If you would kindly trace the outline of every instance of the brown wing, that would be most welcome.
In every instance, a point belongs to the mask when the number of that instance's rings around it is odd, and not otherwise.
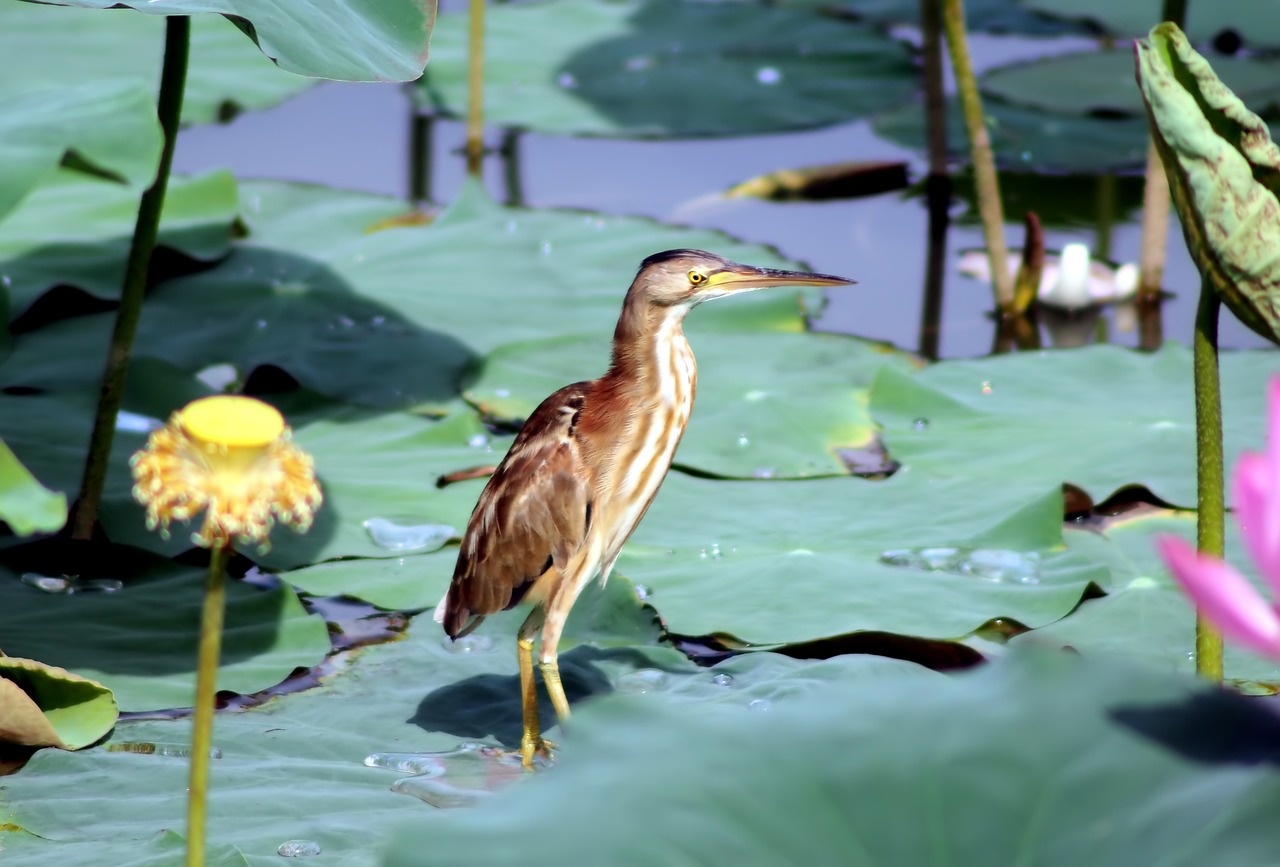
[[[482,493],[464,534],[450,589],[436,616],[451,637],[466,633],[486,615],[517,605],[535,582],[552,567],[562,568],[584,540],[590,517],[591,478],[581,460],[575,427],[592,383],[576,383],[549,396],[529,418]]]

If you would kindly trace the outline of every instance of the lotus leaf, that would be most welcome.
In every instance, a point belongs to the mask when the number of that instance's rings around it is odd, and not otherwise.
[[[1269,806],[1280,793],[1274,766],[1280,723],[1266,709],[1193,680],[1062,654],[1017,655],[965,675],[923,684],[914,676],[887,677],[774,701],[766,714],[735,707],[705,707],[697,713],[662,696],[622,696],[588,706],[574,720],[574,752],[555,773],[499,794],[467,812],[425,814],[404,827],[384,865],[420,865],[422,852],[465,852],[468,863],[551,865],[586,863],[645,865],[736,863],[928,864],[977,865],[1026,863],[1049,867],[1207,862],[1235,867],[1267,863],[1280,840]],[[591,833],[539,834],[570,815]],[[603,781],[626,781],[610,788],[608,797],[582,797]]]
[[[156,560],[138,570],[132,565],[102,563],[96,574],[73,576],[68,581],[122,581],[123,588],[111,593],[106,587],[95,592],[47,592],[20,581],[10,568],[0,565],[0,627],[6,653],[37,659],[98,681],[111,690],[122,709],[135,711],[190,706],[193,697],[200,607],[203,599],[203,571]],[[227,596],[227,622],[217,688],[249,694],[278,684],[298,668],[317,664],[331,647],[323,620],[306,613],[295,594],[287,587],[264,590],[231,581]]]
[[[882,363],[909,370],[913,358],[882,344],[834,335],[697,333],[703,308],[691,315],[685,328],[700,363],[697,406],[675,461],[698,472],[730,477],[800,477],[846,473],[839,448],[865,448],[874,440],[873,427],[865,408],[867,386]],[[523,419],[550,393],[573,380],[603,373],[609,358],[609,342],[601,336],[559,338],[501,347],[485,359],[479,379],[467,391],[468,398],[486,415],[507,419]]]
[[[427,46],[436,9],[435,0],[340,0],[326,4],[323,15],[310,7],[274,3],[263,0],[170,0],[157,4],[146,0],[63,0],[59,5],[105,9],[128,8],[154,16],[214,13],[245,22],[244,30],[267,57],[289,72],[321,78],[362,81],[407,81],[419,76],[427,59]],[[131,21],[138,27],[145,22]]]
[[[107,734],[115,724],[118,714],[116,701],[111,691],[98,682],[37,661],[9,656],[0,656],[0,742],[33,746],[54,746],[73,750],[89,746]]]
[[[1243,323],[1265,338],[1280,343],[1280,265],[1277,260],[1280,243],[1280,151],[1272,141],[1267,126],[1227,88],[1174,24],[1155,27],[1147,40],[1136,44],[1139,80],[1149,111],[1153,136],[1162,159],[1189,250],[1202,275]]]
[[[164,46],[164,25],[159,18],[118,11],[107,14],[97,11],[31,3],[6,3],[0,6],[0,31],[8,35],[6,50],[0,57],[0,94],[7,96],[39,92],[48,100],[73,89],[133,86],[147,93],[151,124],[156,125],[155,101]],[[183,102],[183,123],[212,123],[243,110],[257,110],[272,106],[314,85],[316,80],[282,71],[260,54],[233,22],[213,15],[196,17],[192,22],[189,66]],[[113,150],[114,159],[127,159],[139,144],[120,139]],[[160,151],[158,124],[155,129],[155,159]],[[5,119],[26,124],[21,115]]]
[[[892,458],[927,472],[993,480],[1016,476],[1021,483],[1075,484],[1100,502],[1128,484],[1143,485],[1167,502],[1184,506],[1195,505],[1195,430],[1190,350],[1168,343],[1151,355],[1108,346],[940,362],[911,376],[883,367],[871,389],[871,415],[886,428],[881,436]],[[1274,354],[1258,351],[1223,353],[1221,360],[1227,459],[1262,440],[1264,421],[1259,397],[1277,366]]]
[[[1262,49],[1280,46],[1280,4],[1273,0],[1215,0],[1216,2],[1187,4],[1186,12],[1188,32],[1196,43],[1208,43],[1225,34],[1232,34],[1250,48]],[[1128,0],[1118,3],[1113,0],[1019,0],[1020,4],[1039,13],[1061,19],[1082,20],[1105,31],[1112,37],[1129,38],[1144,36],[1163,16],[1162,0]]]
[[[675,0],[629,0],[605,4],[582,0],[552,0],[491,8],[486,17],[485,120],[551,134],[626,137],[673,137],[745,135],[835,124],[891,107],[915,90],[915,72],[905,46],[871,27],[838,21],[805,10],[740,3],[704,3]],[[431,65],[414,91],[424,109],[451,116],[463,115],[466,102],[467,16],[456,13],[441,15],[433,40]]]
[[[39,532],[55,532],[64,526],[67,516],[66,496],[46,489],[21,463],[6,444],[0,439],[0,522],[6,523],[15,534],[23,536]]]

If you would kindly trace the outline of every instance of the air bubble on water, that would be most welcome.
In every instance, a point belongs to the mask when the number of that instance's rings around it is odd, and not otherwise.
[[[771,710],[772,704],[770,700],[762,698],[758,698],[749,702],[747,706],[749,710],[757,712],[765,712]]]
[[[544,255],[550,255],[553,251],[553,247],[552,243],[548,241],[544,241],[541,246],[541,253]]]
[[[297,839],[284,842],[277,848],[277,855],[290,858],[315,856],[322,854],[322,847],[317,841]]]
[[[921,417],[913,420],[912,427],[916,430],[924,430],[928,428],[929,424],[929,419]]]
[[[446,637],[441,640],[442,646],[451,653],[460,654],[476,654],[489,651],[492,647],[492,639],[485,635],[472,634],[453,639]]]
[[[158,419],[120,409],[117,414],[115,429],[121,431],[141,433],[149,433],[164,426],[163,422]]]
[[[782,75],[780,71],[773,67],[763,67],[756,71],[756,81],[763,85],[774,85],[782,81]]]
[[[718,543],[714,543],[708,548],[702,549],[700,553],[700,559],[712,559],[717,560],[722,558],[722,553]]]
[[[648,586],[641,584],[635,584],[635,591],[637,598],[643,601],[649,599],[653,595],[652,591]]]
[[[578,83],[575,77],[570,73],[561,73],[557,80],[560,87],[567,89],[575,89],[578,87]]]
[[[712,683],[718,686],[727,687],[731,686],[733,683],[733,677],[728,674],[720,673],[722,674],[716,674],[712,679]]]
[[[488,437],[482,433],[478,433],[471,436],[467,442],[468,446],[472,448],[483,448],[487,446],[489,442]]]
[[[363,526],[374,544],[387,550],[396,551],[411,551],[427,549],[435,550],[460,534],[453,526],[438,524],[405,524],[381,517],[374,517],[364,521]]]
[[[750,440],[747,434],[743,433],[738,436],[737,441],[738,446],[745,447],[750,445]]]
[[[431,754],[379,752],[367,756],[362,763],[368,767],[387,769],[409,774],[419,775],[437,776],[444,773],[444,765],[438,756]]]
[[[623,675],[615,682],[615,689],[620,692],[642,694],[660,688],[667,683],[667,675],[663,672],[656,669],[641,669]]]

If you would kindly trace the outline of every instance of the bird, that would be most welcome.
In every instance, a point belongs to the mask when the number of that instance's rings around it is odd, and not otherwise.
[[[696,392],[697,366],[682,328],[687,313],[707,301],[773,286],[844,286],[855,281],[832,275],[748,266],[699,249],[672,249],[644,258],[625,296],[614,333],[609,368],[600,378],[568,385],[547,397],[530,415],[482,491],[462,537],[450,586],[433,615],[452,640],[470,633],[488,615],[525,603],[534,606],[517,635],[523,728],[520,752],[523,768],[533,770],[535,756],[550,757],[554,745],[542,738],[533,663],[534,637],[540,637],[538,666],[560,723],[571,716],[558,668],[557,647],[568,615],[579,594],[595,577],[605,583],[624,545],[645,514],[662,484],[690,419]]]

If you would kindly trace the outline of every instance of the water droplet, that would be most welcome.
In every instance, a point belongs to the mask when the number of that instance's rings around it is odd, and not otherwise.
[[[633,72],[637,72],[645,70],[653,66],[653,58],[646,56],[636,56],[627,59],[624,63],[624,68],[628,71]]]
[[[749,702],[747,706],[749,710],[757,712],[766,712],[770,710],[772,706],[771,700],[760,698]]]
[[[142,755],[152,755],[165,757],[190,758],[192,751],[190,745],[186,744],[123,741],[107,744],[107,752],[118,752]],[[210,759],[223,759],[223,752],[215,747],[210,749]]]
[[[438,549],[451,539],[455,538],[459,535],[457,530],[451,526],[438,524],[420,524],[414,525],[402,524],[379,516],[364,521],[363,525],[374,544],[382,548],[393,551],[410,551],[426,549]]]
[[[468,806],[486,797],[495,790],[526,779],[519,754],[506,751],[499,746],[467,741],[451,751],[416,754],[394,753],[376,753],[363,760],[366,766],[393,770],[412,775],[394,781],[390,787],[391,791],[412,796],[439,808]],[[549,760],[540,755],[534,758],[535,769],[550,765]]]
[[[916,430],[924,430],[928,428],[929,424],[929,419],[921,417],[913,420],[912,427]]]
[[[653,595],[652,591],[648,586],[641,584],[635,584],[635,591],[637,598],[643,601],[649,599]]]
[[[395,753],[373,753],[364,759],[364,766],[392,770],[410,774],[435,776],[444,773],[444,766],[437,754]],[[464,749],[474,749],[470,744],[464,744]]]
[[[712,559],[717,560],[722,558],[722,553],[718,543],[713,543],[709,548],[705,548],[700,551],[700,559]]]
[[[249,209],[256,213],[260,211],[261,205],[261,200],[260,196],[255,195],[251,197],[249,204]]]
[[[1023,150],[1020,155],[1020,160],[1025,163],[1028,163],[1032,161],[1032,152],[1027,150]]]
[[[0,285],[7,289],[12,287],[12,279],[8,274],[0,276]]]
[[[487,435],[478,432],[470,437],[467,442],[468,446],[472,448],[483,448],[487,446],[489,441]]]
[[[551,242],[547,241],[542,243],[541,248],[541,253],[544,255],[550,255],[553,250],[553,246]]]
[[[507,222],[506,229],[507,233],[514,233],[518,231],[518,224],[516,220],[512,220]]]
[[[472,634],[453,639],[446,637],[440,642],[445,649],[456,654],[476,654],[489,651],[492,647],[492,639],[485,635]]]
[[[503,388],[495,389],[495,396],[499,398],[506,398],[510,396],[510,390]]]
[[[992,393],[992,387],[990,381],[983,380],[981,384],[981,393],[985,395]]]
[[[209,365],[195,374],[196,378],[213,390],[219,392],[225,391],[239,379],[239,373],[234,365],[227,363]]]
[[[769,479],[774,477],[776,473],[775,469],[771,467],[761,467],[754,470],[752,474],[753,478],[762,479]]]
[[[668,678],[665,673],[656,669],[642,669],[620,676],[615,684],[615,689],[620,692],[642,694],[660,688],[666,684]]]
[[[575,77],[571,74],[566,72],[561,74],[557,80],[559,85],[566,89],[575,89],[578,87],[578,83]]]
[[[116,425],[116,430],[121,431],[141,433],[149,433],[164,426],[163,422],[154,418],[124,410],[120,410],[117,414]]]
[[[763,85],[774,85],[782,81],[782,75],[780,71],[773,67],[763,67],[756,71],[756,81]]]
[[[284,842],[276,849],[279,856],[291,858],[316,856],[322,853],[321,845],[315,841],[298,839]]]
[[[879,561],[887,565],[924,571],[941,572],[971,576],[998,583],[1034,585],[1039,583],[1040,554],[1033,552],[1028,553],[991,549],[970,549],[946,547],[931,547],[915,549],[895,549],[883,551]]]
[[[123,588],[123,582],[117,579],[90,579],[82,580],[76,575],[47,576],[28,571],[20,576],[20,580],[29,586],[47,593],[69,595],[80,593],[106,593],[117,592]]]
[[[255,328],[259,330],[264,330],[268,328],[268,322],[263,319],[258,319],[255,323]]]
[[[370,318],[370,326],[373,328],[377,328],[386,323],[386,317],[382,315],[376,315]]]
[[[716,674],[712,679],[712,683],[718,686],[727,687],[731,686],[733,683],[733,677],[728,674],[720,673],[722,674]]]
[[[748,435],[744,433],[738,436],[737,441],[738,446],[743,447],[750,445],[750,440]]]

